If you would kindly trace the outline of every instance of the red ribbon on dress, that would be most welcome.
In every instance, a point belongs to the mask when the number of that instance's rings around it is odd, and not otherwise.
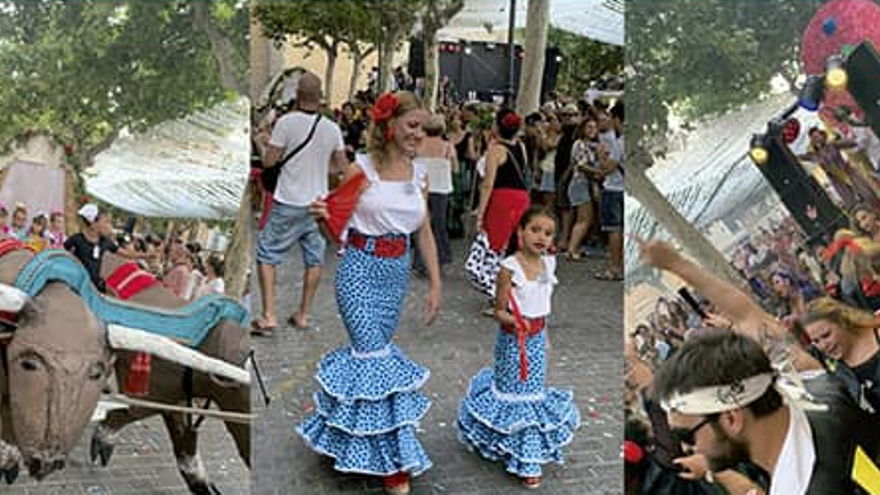
[[[136,295],[142,291],[158,283],[155,277],[151,274],[143,270],[134,262],[130,262],[119,266],[106,280],[107,285],[119,299],[126,300]]]
[[[518,305],[514,297],[512,286],[508,294],[509,303],[516,323],[515,327],[504,327],[505,331],[516,334],[520,358],[520,382],[526,382],[528,375],[528,362],[526,344],[526,338],[537,333],[544,327],[545,319],[541,318],[532,319],[528,321],[524,318]]]

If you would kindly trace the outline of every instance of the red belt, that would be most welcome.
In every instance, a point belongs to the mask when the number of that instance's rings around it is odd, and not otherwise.
[[[347,240],[347,244],[363,251],[370,252],[368,246],[372,240],[372,254],[378,257],[389,258],[396,258],[402,256],[407,253],[408,245],[406,236],[385,237],[373,237],[364,235],[354,231],[350,231]]]
[[[544,317],[528,319],[523,317],[519,307],[514,297],[512,287],[509,293],[509,301],[516,324],[515,326],[501,326],[505,332],[516,335],[519,349],[520,359],[520,382],[526,382],[528,375],[528,362],[526,344],[526,338],[538,334],[545,326],[546,322]]]

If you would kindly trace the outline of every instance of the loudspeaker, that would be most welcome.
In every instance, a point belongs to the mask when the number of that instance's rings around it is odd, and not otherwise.
[[[849,226],[848,218],[829,198],[819,183],[814,180],[801,165],[790,149],[782,142],[780,137],[766,136],[764,143],[768,153],[768,159],[766,163],[757,167],[779,196],[781,200],[807,236],[807,244],[811,246],[829,243],[835,231]],[[808,213],[808,210],[815,210],[815,217]]]
[[[866,121],[876,135],[880,137],[880,56],[871,42],[865,41],[858,45],[851,53],[844,62],[844,68],[848,77],[847,90],[859,106],[864,112]]]

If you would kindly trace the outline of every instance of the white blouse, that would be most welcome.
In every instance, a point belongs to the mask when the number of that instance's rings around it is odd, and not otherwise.
[[[362,194],[347,226],[367,235],[375,236],[393,233],[400,234],[410,234],[418,230],[424,221],[427,213],[426,200],[422,192],[427,184],[426,180],[427,174],[423,167],[414,163],[412,180],[402,181],[389,181],[381,180],[368,155],[358,155],[357,162],[365,174],[370,184]]]
[[[555,275],[556,261],[555,257],[551,255],[546,255],[542,257],[544,269],[535,280],[528,280],[523,269],[515,256],[510,256],[501,261],[501,266],[512,272],[513,294],[523,316],[527,318],[535,318],[549,315],[551,311],[551,302],[553,287],[558,281]]]

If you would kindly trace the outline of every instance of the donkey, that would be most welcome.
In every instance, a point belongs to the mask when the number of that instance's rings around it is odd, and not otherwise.
[[[130,350],[146,351],[156,354],[156,368],[175,367],[179,376],[184,374],[184,366],[193,370],[195,390],[201,390],[209,380],[225,391],[212,398],[223,404],[235,402],[230,396],[247,396],[249,377],[244,370],[201,354],[164,338],[115,325],[103,325],[94,315],[83,298],[65,283],[49,281],[32,297],[12,286],[34,258],[34,254],[26,250],[16,241],[0,238],[0,426],[0,475],[9,483],[15,482],[22,462],[34,478],[39,480],[64,466],[66,457],[82,435],[110,375],[118,355],[127,356]],[[241,339],[209,337],[205,342],[219,342],[220,350],[239,349],[237,356],[243,355]],[[198,493],[217,493],[203,476],[187,479],[191,492]],[[247,456],[247,428],[236,428],[241,455]],[[198,466],[197,457],[184,466],[188,458],[180,453],[178,459],[183,467]],[[239,400],[238,410],[247,410],[246,401]],[[179,428],[174,432],[183,437],[187,429]],[[156,383],[155,392],[164,391],[164,385]],[[233,325],[233,333],[245,333]],[[172,418],[166,424],[181,424]],[[216,376],[232,378],[228,382]],[[110,457],[105,447],[105,459]],[[182,447],[175,452],[186,452]]]
[[[164,403],[175,403],[208,400],[215,402],[223,411],[250,412],[250,387],[232,383],[203,372],[186,373],[180,365],[166,361],[153,361],[147,398]],[[179,469],[191,492],[195,494],[219,494],[218,489],[210,483],[197,451],[197,425],[180,413],[161,413],[172,442]],[[197,350],[204,354],[235,364],[243,364],[250,353],[249,332],[242,326],[224,320],[213,328]],[[103,466],[108,464],[118,432],[125,426],[158,413],[154,410],[133,408],[111,411],[95,430],[91,445],[92,462],[99,460]],[[187,301],[177,296],[160,284],[155,284],[130,297],[128,301],[152,307],[171,309],[186,305]],[[241,459],[250,468],[250,426],[226,421],[225,425],[235,441]],[[130,261],[110,253],[105,253],[101,269],[101,277],[108,280],[114,272]],[[120,385],[125,383],[133,356],[133,352],[116,352],[116,372]]]

